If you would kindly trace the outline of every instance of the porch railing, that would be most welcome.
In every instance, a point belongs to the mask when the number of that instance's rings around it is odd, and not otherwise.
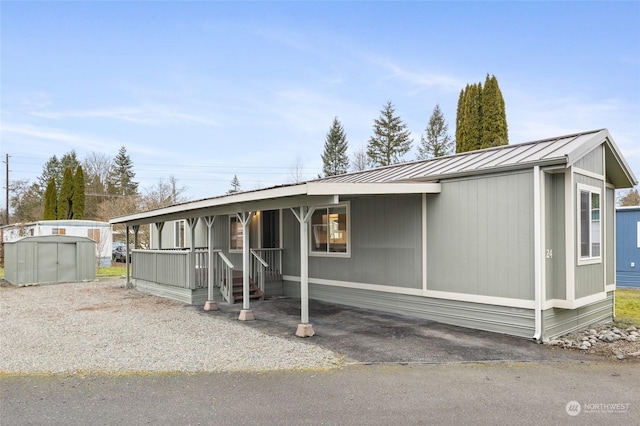
[[[198,249],[194,252],[182,250],[137,250],[132,250],[132,278],[180,288],[193,289],[206,288],[208,276],[207,259],[207,250]]]
[[[145,250],[136,249],[132,251],[132,278],[180,288],[191,289],[208,288],[208,273],[212,274],[214,287],[219,287],[222,295],[228,303],[233,303],[233,274],[234,266],[221,250],[213,250],[213,271],[209,271],[208,262],[208,248],[197,248],[193,251],[182,249]],[[251,249],[250,270],[249,275],[264,293],[265,290],[265,282],[278,281],[282,279],[282,249]]]
[[[221,250],[214,250],[215,255],[213,260],[214,266],[214,286],[218,286],[223,297],[228,303],[232,304],[234,303],[233,294],[233,274],[234,266],[224,254]]]
[[[282,253],[283,249],[279,248],[264,248],[262,249],[251,249],[252,254],[261,258],[267,265],[264,272],[266,282],[280,281],[282,278]]]

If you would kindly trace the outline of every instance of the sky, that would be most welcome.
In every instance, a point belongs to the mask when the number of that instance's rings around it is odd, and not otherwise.
[[[123,145],[132,161],[141,192],[173,175],[189,200],[225,194],[236,174],[244,191],[293,182],[296,173],[309,180],[320,175],[325,137],[336,115],[346,131],[350,152],[365,147],[381,109],[389,100],[412,134],[414,147],[404,158],[412,161],[435,105],[439,105],[454,137],[456,106],[461,89],[468,83],[484,82],[487,73],[497,77],[505,102],[511,144],[607,127],[635,175],[640,178],[640,2],[198,2],[140,1],[32,2],[0,1],[0,157],[9,154],[10,180],[37,180],[47,159],[75,150],[81,160],[92,152],[114,157]]]

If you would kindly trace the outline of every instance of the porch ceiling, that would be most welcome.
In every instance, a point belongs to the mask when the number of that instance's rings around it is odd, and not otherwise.
[[[111,219],[110,224],[119,224],[138,225],[175,220],[236,213],[250,211],[281,209],[304,206],[316,206],[338,204],[340,195],[363,195],[440,193],[440,183],[336,183],[308,182],[297,184],[222,196],[180,204],[146,212],[123,216]]]
[[[275,209],[314,205],[326,205],[337,204],[339,200],[337,196],[313,196],[300,195],[288,197],[229,203],[228,204],[203,207],[195,207],[188,204],[174,206],[163,209],[116,218],[109,220],[111,224],[125,223],[128,225],[138,225],[175,220],[210,216],[234,214],[239,212],[271,210]]]

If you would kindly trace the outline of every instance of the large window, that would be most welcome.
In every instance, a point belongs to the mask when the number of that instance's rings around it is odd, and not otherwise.
[[[179,220],[174,222],[174,247],[179,248],[185,248],[185,220]]]
[[[349,230],[348,205],[340,205],[334,207],[318,208],[314,211],[311,221],[311,254],[349,254]]]
[[[229,251],[239,251],[243,249],[243,231],[244,231],[242,223],[236,215],[229,215],[229,228],[230,234]]]
[[[601,239],[600,192],[596,188],[586,187],[581,185],[579,188],[579,250],[581,259],[590,259],[599,258],[601,254]]]

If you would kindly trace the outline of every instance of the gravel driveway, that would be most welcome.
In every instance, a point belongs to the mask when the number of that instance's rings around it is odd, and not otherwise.
[[[206,314],[182,303],[141,293],[135,290],[124,289],[121,281],[73,283],[26,287],[0,286],[0,373],[42,373],[169,371],[193,372],[256,371],[315,368],[331,368],[341,364],[341,356],[293,337],[269,336],[238,321]]]

